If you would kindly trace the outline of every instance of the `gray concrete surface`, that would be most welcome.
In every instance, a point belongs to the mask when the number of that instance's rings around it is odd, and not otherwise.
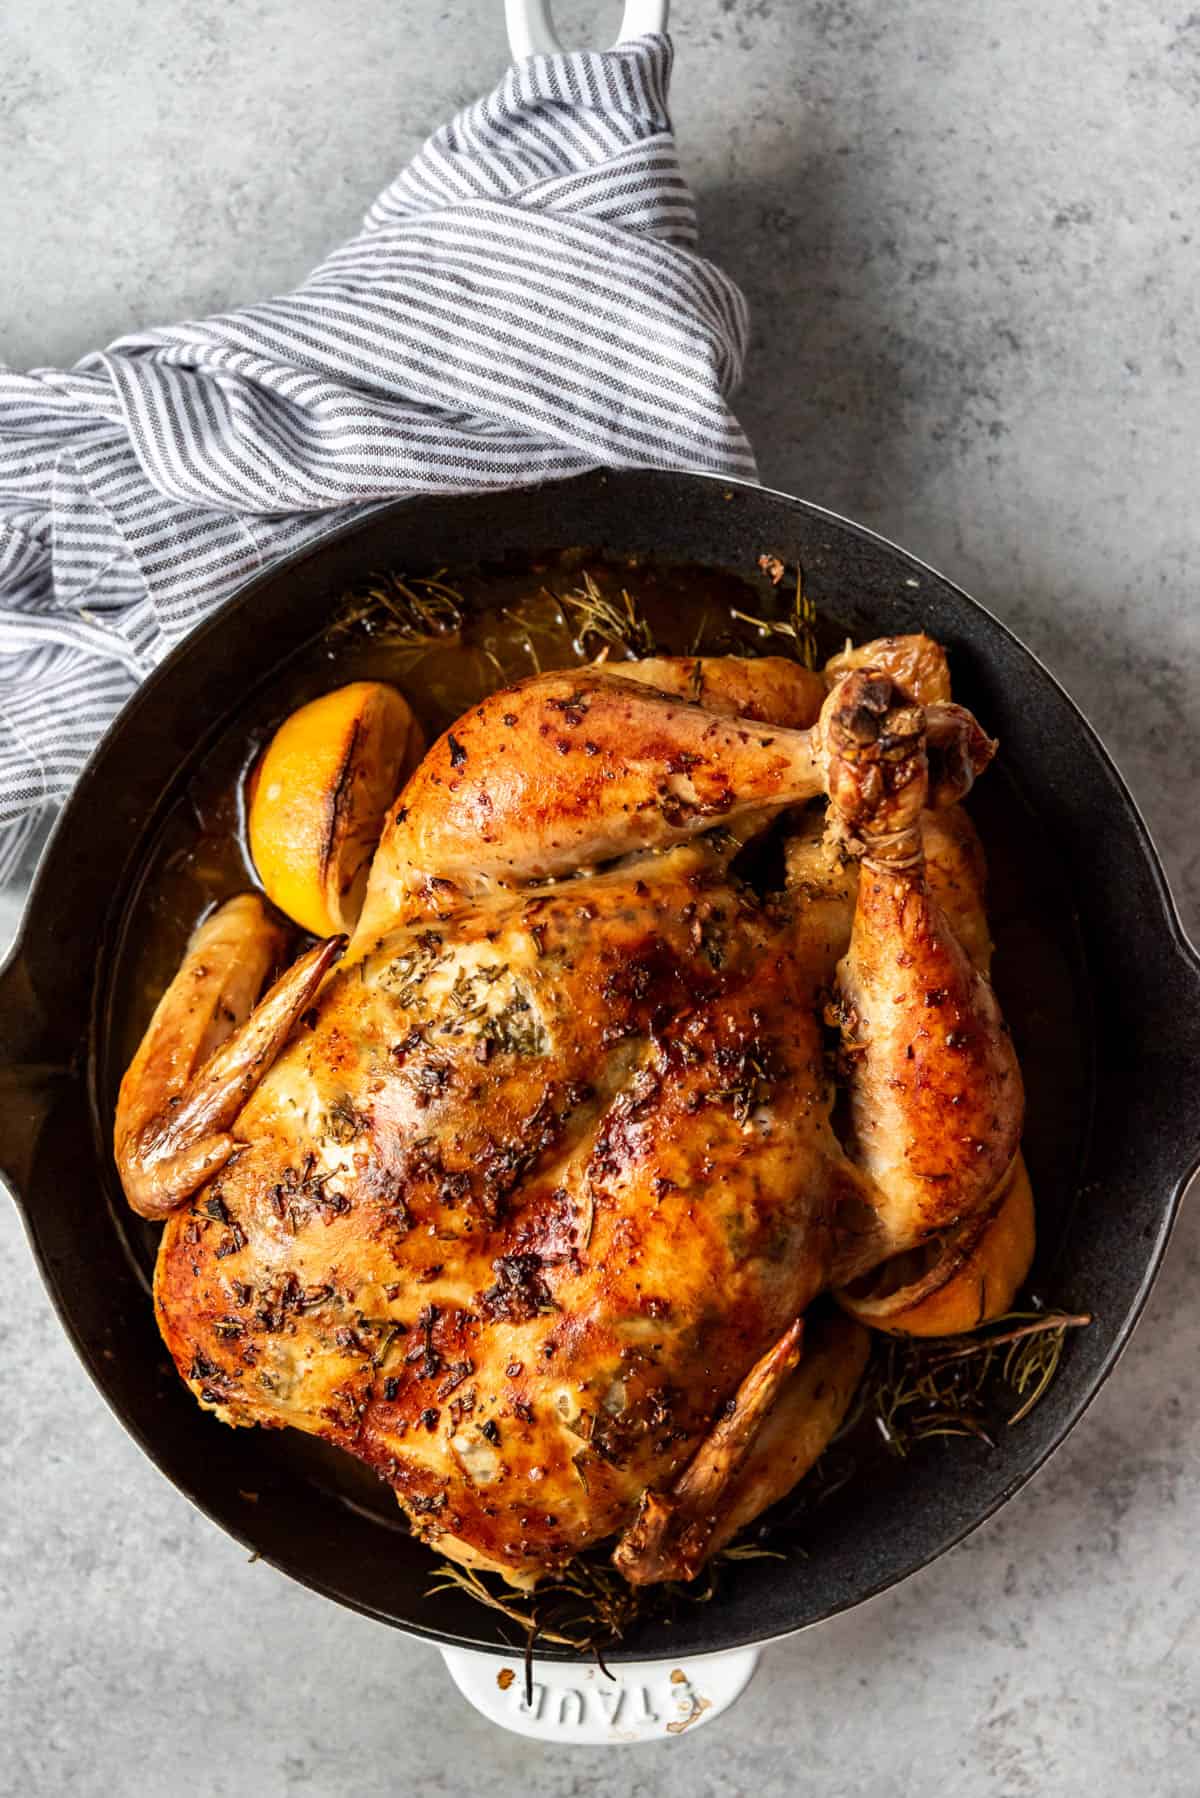
[[[1185,0],[915,0],[896,8],[861,0],[677,0],[675,112],[713,253],[746,285],[757,339],[741,406],[767,479],[871,523],[951,573],[1025,636],[1096,719],[1148,813],[1189,925],[1200,928],[1200,512],[1196,504],[1200,363],[1194,173],[1200,148],[1200,17]],[[125,1438],[73,1363],[6,1207],[1,1213],[0,1397],[3,1531],[0,1541],[0,1789],[23,1794],[518,1794],[823,1794],[827,1798],[902,1798],[917,1788],[999,1798],[1055,1793],[1191,1798],[1200,1786],[1200,1573],[1194,1549],[1200,1490],[1200,1221],[1187,1210],[1135,1346],[1083,1424],[1038,1482],[966,1546],[883,1600],[770,1652],[744,1704],[709,1731],[656,1749],[551,1751],[494,1733],[453,1698],[435,1654],[325,1604],[258,1565],[187,1508]],[[288,284],[337,239],[428,128],[494,78],[503,60],[499,0],[437,5],[197,0],[7,0],[0,23],[0,354],[15,365],[62,361],[126,327],[211,308]],[[602,12],[572,5],[562,15],[578,39]]]

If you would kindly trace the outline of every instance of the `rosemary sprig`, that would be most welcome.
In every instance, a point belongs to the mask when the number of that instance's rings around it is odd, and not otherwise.
[[[782,1551],[764,1546],[752,1541],[734,1541],[721,1551],[722,1558],[729,1562],[736,1562],[760,1559],[771,1559],[786,1560],[789,1556]]]
[[[480,1572],[445,1561],[437,1569],[438,1583],[429,1588],[430,1594],[458,1587],[478,1602],[501,1613],[530,1639],[590,1652],[619,1641],[635,1618],[645,1610],[643,1595],[613,1571],[579,1555],[554,1578],[538,1586],[523,1603],[511,1588],[490,1586]]]
[[[467,615],[467,606],[462,594],[442,578],[444,570],[433,576],[409,577],[393,572],[372,576],[365,584],[347,590],[331,628],[335,634],[363,630],[385,642],[395,644],[421,654],[434,646],[451,647],[460,640]]]
[[[634,599],[627,589],[621,588],[618,600],[605,594],[588,571],[584,570],[581,587],[560,596],[560,602],[575,630],[577,642],[582,650],[591,642],[623,650],[632,658],[652,657],[657,650],[651,626],[640,614]]]
[[[1088,1315],[1061,1319],[1061,1328],[1052,1328],[1035,1335],[1028,1330],[1014,1334],[1020,1339],[1013,1341],[1005,1358],[1003,1378],[1023,1401],[1008,1420],[1009,1428],[1024,1419],[1044,1395],[1057,1372],[1068,1328],[1079,1327],[1091,1321]]]
[[[1068,1331],[1091,1323],[1089,1313],[1019,1311],[1006,1314],[977,1334],[928,1339],[879,1338],[864,1384],[861,1408],[874,1416],[879,1433],[892,1451],[905,1456],[914,1443],[933,1436],[968,1435],[993,1443],[992,1430],[998,1422],[1009,1428],[1025,1418],[1045,1394],[1058,1368]]]

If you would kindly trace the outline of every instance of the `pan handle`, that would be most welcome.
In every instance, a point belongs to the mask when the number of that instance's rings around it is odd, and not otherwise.
[[[679,1660],[617,1664],[610,1674],[594,1664],[538,1662],[527,1691],[522,1655],[503,1657],[455,1647],[442,1647],[446,1668],[460,1692],[491,1722],[520,1735],[559,1744],[624,1746],[631,1743],[676,1738],[714,1720],[743,1694],[759,1663],[759,1650],[750,1647]]]
[[[519,61],[531,55],[557,55],[563,50],[554,28],[550,0],[505,0],[506,26],[513,60]],[[614,48],[639,36],[664,33],[667,27],[669,0],[627,0]]]

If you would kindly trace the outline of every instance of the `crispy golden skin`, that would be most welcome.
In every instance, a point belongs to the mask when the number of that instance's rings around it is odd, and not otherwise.
[[[787,906],[763,907],[732,885],[710,850],[680,847],[640,869],[478,903],[455,914],[452,931],[420,921],[393,931],[326,986],[315,1018],[275,1063],[237,1121],[243,1153],[165,1229],[155,1289],[163,1333],[196,1391],[230,1421],[296,1424],[352,1450],[390,1479],[429,1536],[448,1534],[517,1574],[535,1572],[620,1526],[644,1490],[678,1468],[740,1377],[825,1285],[839,1203],[859,1186],[828,1126],[830,1096],[811,983]]]

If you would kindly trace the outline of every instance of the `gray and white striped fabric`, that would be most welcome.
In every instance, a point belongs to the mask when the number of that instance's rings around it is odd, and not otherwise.
[[[697,252],[693,201],[680,171],[667,109],[670,40],[646,36],[610,52],[530,58],[510,69],[498,88],[439,130],[371,208],[358,235],[328,258],[296,291],[232,313],[125,337],[67,370],[0,371],[0,883],[15,864],[42,808],[63,799],[97,739],[141,678],[241,580],[326,527],[333,515],[404,493],[482,490],[572,474],[598,464],[687,467],[754,479],[754,458],[726,399],[740,378],[748,325],[740,291]]]

